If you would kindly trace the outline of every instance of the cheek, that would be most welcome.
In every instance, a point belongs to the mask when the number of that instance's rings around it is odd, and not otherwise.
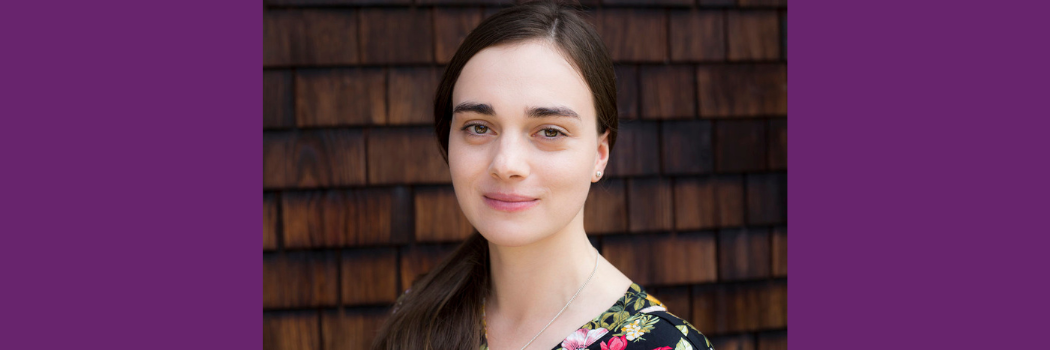
[[[593,158],[583,154],[574,154],[563,157],[554,157],[546,159],[537,164],[542,170],[544,178],[548,185],[555,194],[562,194],[559,196],[574,203],[578,201],[581,194],[584,199],[590,187],[590,182]]]
[[[484,175],[486,170],[487,162],[483,159],[483,154],[472,148],[462,144],[457,144],[456,141],[450,141],[449,150],[449,168],[452,182],[457,194],[462,199],[468,197],[473,189],[472,184],[479,180],[479,176]]]
[[[467,174],[473,171],[472,168],[476,168],[478,164],[478,154],[477,150],[472,148],[467,145],[463,144],[462,140],[450,140],[448,155],[449,157],[449,166],[453,176],[453,180],[455,181],[458,174]]]

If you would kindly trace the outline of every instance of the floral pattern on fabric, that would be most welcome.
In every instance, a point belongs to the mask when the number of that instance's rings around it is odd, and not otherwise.
[[[636,284],[632,284],[625,294],[609,309],[568,336],[560,345],[551,350],[713,350],[711,343],[703,334],[686,321],[668,312],[664,304]],[[487,342],[483,338],[481,350],[488,350]]]
[[[603,328],[591,330],[581,328],[565,339],[562,343],[562,348],[566,350],[574,350],[585,349],[606,334],[609,331]]]

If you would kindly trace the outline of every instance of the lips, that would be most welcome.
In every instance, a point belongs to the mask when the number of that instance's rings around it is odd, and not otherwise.
[[[487,193],[483,195],[484,202],[490,207],[496,210],[507,212],[517,212],[526,210],[538,204],[539,200],[540,199],[516,194],[494,193]]]

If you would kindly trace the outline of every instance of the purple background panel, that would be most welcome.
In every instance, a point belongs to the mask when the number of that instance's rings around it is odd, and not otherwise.
[[[796,349],[838,348],[863,349],[910,348],[1020,348],[1045,343],[1041,336],[1047,310],[1047,158],[1047,84],[1046,6],[999,6],[984,2],[912,2],[905,6],[859,2],[793,2],[788,27],[790,137],[788,150],[792,168],[789,181],[789,267],[792,277],[789,287],[790,345]]]
[[[261,267],[259,258],[261,139],[261,2],[90,2],[8,2],[0,13],[0,40],[3,44],[2,112],[3,206],[0,262],[4,296],[3,349],[55,348],[156,349],[257,349],[261,347]]]

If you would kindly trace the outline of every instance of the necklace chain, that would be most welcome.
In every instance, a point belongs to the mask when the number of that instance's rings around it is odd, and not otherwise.
[[[597,269],[598,257],[600,255],[595,248],[595,258],[594,267],[590,275],[584,283],[576,292],[556,315],[527,343],[520,349],[523,350],[527,347],[553,323],[565,310],[574,300],[582,290],[589,282],[593,277]],[[487,329],[487,325],[484,319],[485,315],[484,308],[485,303],[483,299],[482,310],[483,322],[485,329],[486,342],[488,337]]]

